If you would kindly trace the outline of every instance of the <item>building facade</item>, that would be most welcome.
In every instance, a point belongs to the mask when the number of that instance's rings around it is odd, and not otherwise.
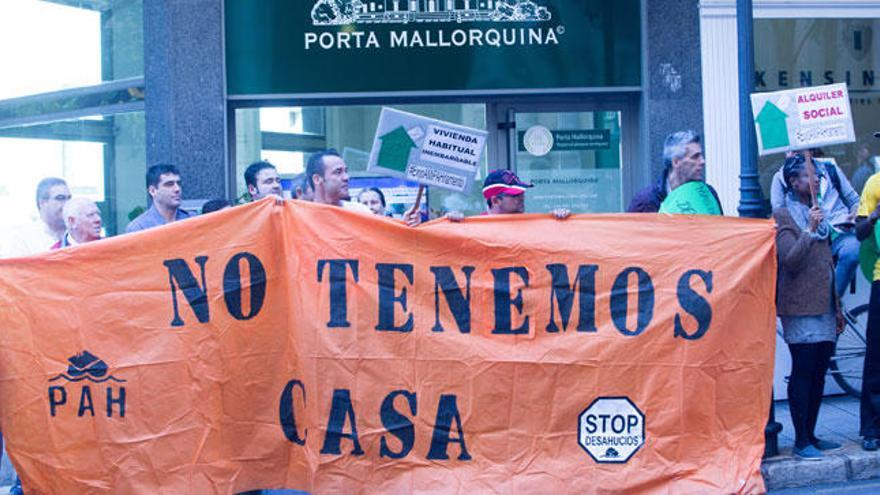
[[[490,168],[510,168],[541,185],[530,192],[530,212],[565,205],[578,212],[622,212],[634,191],[649,183],[659,171],[663,136],[674,130],[703,128],[698,6],[695,0],[632,0],[620,3],[565,0],[451,0],[248,2],[233,0],[76,0],[16,0],[33,10],[14,21],[43,37],[67,28],[70,38],[90,38],[92,42],[65,57],[93,67],[87,75],[54,71],[52,85],[30,85],[4,94],[0,87],[0,158],[25,163],[40,149],[39,166],[26,166],[12,178],[21,188],[0,189],[0,203],[13,213],[6,224],[37,215],[28,194],[42,175],[63,175],[74,182],[74,193],[90,196],[101,204],[110,234],[120,233],[131,216],[146,205],[143,176],[148,164],[173,162],[183,171],[185,205],[196,208],[202,201],[216,197],[237,198],[245,191],[241,172],[252,160],[269,159],[288,177],[299,172],[310,153],[330,146],[339,149],[356,176],[370,176],[365,167],[380,109],[389,106],[489,131],[489,139],[480,176]],[[460,194],[431,189],[428,202],[435,215],[454,208],[477,214],[484,207],[478,193]],[[534,127],[557,137],[557,147],[546,150],[525,145],[525,133]],[[13,67],[24,83],[38,65],[63,66],[59,53]]]

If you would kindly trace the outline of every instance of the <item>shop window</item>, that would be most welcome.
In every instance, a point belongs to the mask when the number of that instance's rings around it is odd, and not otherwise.
[[[5,213],[0,223],[0,230],[35,220],[37,216],[34,193],[37,182],[47,176],[63,177],[68,183],[73,195],[91,198],[101,206],[107,234],[113,235],[125,228],[131,214],[146,204],[144,182],[145,166],[145,148],[143,60],[143,0],[3,0],[0,4],[0,45],[10,48],[0,52],[0,159],[0,205]]]
[[[42,178],[49,176],[61,177],[66,180],[73,196],[82,196],[94,200],[101,208],[107,234],[112,235],[122,231],[129,220],[129,214],[146,203],[144,183],[145,166],[144,121],[143,112],[93,117],[0,129],[0,156],[5,165],[0,168],[0,209],[5,212],[0,221],[0,230],[38,220],[34,196],[36,185]]]
[[[238,193],[242,198],[246,190],[243,177],[244,170],[252,162],[263,159],[268,160],[278,167],[281,175],[290,177],[303,171],[310,154],[328,148],[334,148],[342,155],[353,177],[369,177],[379,175],[367,171],[368,160],[382,106],[336,106],[332,107],[277,107],[253,109],[238,109],[235,113],[236,145],[236,177]],[[483,104],[437,104],[433,105],[397,105],[393,108],[478,129],[486,129],[486,110]],[[431,217],[438,217],[451,210],[458,210],[470,214],[478,214],[485,209],[478,184],[469,194],[460,194],[435,188],[429,188],[428,199]],[[485,153],[479,177],[486,173]]]
[[[848,86],[857,142],[826,147],[822,150],[827,158],[834,159],[859,192],[867,176],[880,170],[880,141],[872,136],[880,121],[880,19],[755,19],[755,45],[762,48],[755,53],[756,91],[772,91],[845,82]],[[760,180],[765,198],[769,202],[771,178],[781,166],[784,158],[781,154],[762,156],[759,162]]]
[[[142,0],[3,0],[0,4],[0,45],[7,48],[0,51],[0,66],[4,75],[0,80],[0,99],[10,98],[98,84],[105,81],[143,76],[143,17]]]

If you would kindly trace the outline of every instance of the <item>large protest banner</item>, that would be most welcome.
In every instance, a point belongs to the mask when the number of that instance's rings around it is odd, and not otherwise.
[[[748,219],[643,215],[585,215],[559,221],[542,214],[471,218],[457,225],[442,220],[410,229],[394,221],[314,204],[265,201],[154,229],[25,259],[0,261],[0,424],[12,459],[29,493],[234,493],[256,488],[291,487],[318,493],[603,493],[751,493],[763,490],[760,468],[774,354],[775,246],[772,222]]]

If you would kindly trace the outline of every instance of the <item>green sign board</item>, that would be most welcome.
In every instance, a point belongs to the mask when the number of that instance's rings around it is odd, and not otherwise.
[[[227,92],[230,98],[249,99],[297,96],[301,97],[425,92],[456,94],[539,90],[543,91],[640,86],[640,0],[394,0],[225,0],[225,17]]]
[[[701,181],[694,181],[683,184],[672,191],[662,203],[659,210],[660,213],[686,214],[717,215],[721,215],[721,209],[718,202],[706,183]]]

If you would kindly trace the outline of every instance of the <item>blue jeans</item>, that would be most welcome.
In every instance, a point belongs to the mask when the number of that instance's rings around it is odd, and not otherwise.
[[[838,296],[842,296],[847,287],[852,280],[859,263],[859,243],[854,233],[842,233],[833,240],[831,247],[833,255],[837,258],[837,265],[835,271],[835,289]]]

